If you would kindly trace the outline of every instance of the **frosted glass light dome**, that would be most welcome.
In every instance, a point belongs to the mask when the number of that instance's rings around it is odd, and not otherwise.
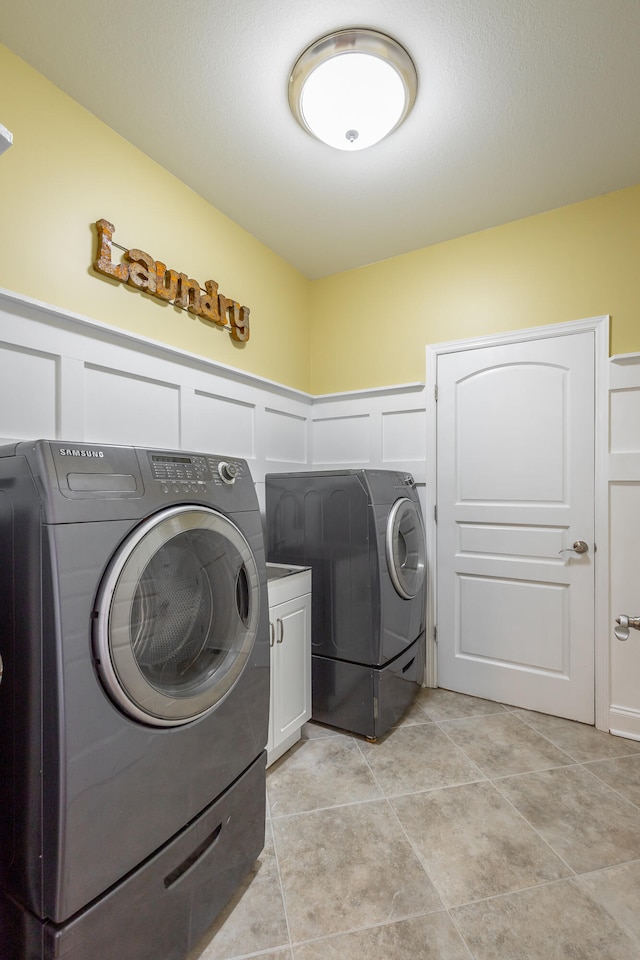
[[[375,31],[363,29],[352,29],[337,32],[317,41],[305,50],[294,66],[289,80],[289,101],[293,114],[307,132],[335,148],[348,151],[360,150],[375,144],[397,128],[411,110],[417,91],[417,77],[414,65],[408,53],[393,39]]]

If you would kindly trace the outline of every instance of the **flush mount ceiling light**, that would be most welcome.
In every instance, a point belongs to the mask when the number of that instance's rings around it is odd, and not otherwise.
[[[397,128],[412,108],[417,93],[417,74],[411,57],[399,43],[386,35],[367,29],[355,28],[335,32],[316,41],[303,52],[293,67],[289,82],[289,103],[294,116],[307,132],[335,148],[350,151],[359,150],[375,144]]]

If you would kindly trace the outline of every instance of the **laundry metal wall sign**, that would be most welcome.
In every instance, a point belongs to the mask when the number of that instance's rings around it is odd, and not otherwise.
[[[98,241],[96,258],[93,265],[98,272],[134,287],[164,302],[168,302],[205,320],[227,329],[234,341],[247,342],[250,336],[249,319],[250,309],[218,292],[218,283],[208,279],[203,290],[198,282],[154,259],[144,251],[136,248],[126,249],[113,241],[115,227],[105,219],[100,219],[96,224]],[[112,259],[112,249],[113,245],[124,251],[124,261],[115,264]]]

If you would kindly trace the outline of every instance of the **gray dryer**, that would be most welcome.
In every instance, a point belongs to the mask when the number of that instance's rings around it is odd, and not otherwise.
[[[314,719],[372,738],[380,737],[399,720],[415,696],[422,679],[424,663],[425,579],[425,536],[417,490],[410,474],[392,471],[363,469],[355,470],[268,474],[266,480],[267,559],[271,561],[305,565],[312,567],[312,686]]]

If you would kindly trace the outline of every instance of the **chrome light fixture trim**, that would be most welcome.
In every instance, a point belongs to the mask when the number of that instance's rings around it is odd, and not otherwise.
[[[294,65],[289,80],[289,103],[293,114],[302,127],[311,135],[338,149],[352,151],[370,146],[387,136],[401,124],[412,108],[417,95],[418,83],[416,68],[408,52],[394,39],[377,31],[365,28],[352,28],[334,32],[317,40],[304,50]],[[320,114],[317,87],[329,69],[334,73],[333,92],[328,93],[328,112]],[[353,66],[369,71],[363,80],[356,80],[353,101],[350,96],[351,80],[346,75]],[[379,78],[389,81],[393,89],[391,99],[384,94],[378,95],[374,88]],[[364,110],[364,119],[359,113]]]

